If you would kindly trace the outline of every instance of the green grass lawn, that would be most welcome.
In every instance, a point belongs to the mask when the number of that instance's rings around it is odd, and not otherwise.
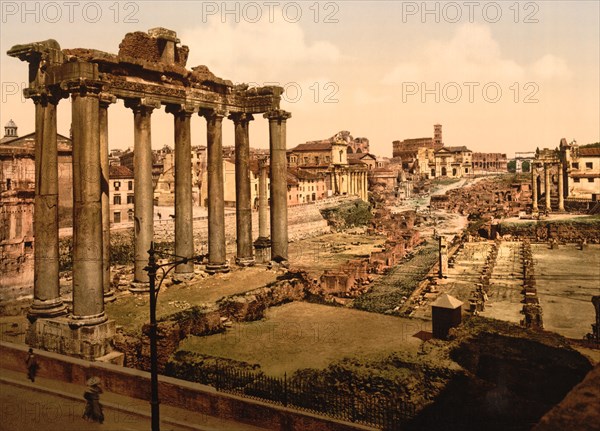
[[[225,333],[204,337],[190,336],[180,344],[180,351],[187,351],[259,364],[265,373],[272,375],[281,375],[285,372],[291,373],[302,368],[326,368],[331,362],[347,357],[367,357],[399,351],[416,354],[422,341],[412,336],[420,330],[430,331],[430,322],[380,315],[351,309],[334,307],[303,302],[294,302],[269,309],[264,320],[237,324]]]

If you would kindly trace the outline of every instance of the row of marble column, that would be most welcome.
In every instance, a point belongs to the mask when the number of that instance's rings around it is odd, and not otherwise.
[[[545,205],[545,211],[551,211],[551,172],[552,166],[558,166],[558,211],[565,211],[564,202],[565,191],[563,166],[562,163],[554,164],[556,163],[542,163],[544,175]],[[532,164],[531,168],[532,176],[532,208],[534,212],[539,210],[538,202],[540,191],[538,188],[538,175],[537,168]]]
[[[367,181],[367,171],[360,171],[356,172],[350,172],[349,178],[348,195],[356,195],[367,201],[367,190],[368,186]]]
[[[104,310],[104,301],[110,294],[108,169],[108,107],[117,100],[115,96],[101,92],[101,86],[88,85],[70,88],[72,101],[73,175],[73,306],[70,325],[78,326],[99,324],[107,320]],[[67,310],[60,298],[59,280],[58,219],[58,181],[56,108],[60,99],[47,94],[32,96],[36,106],[35,186],[34,227],[35,243],[34,300],[29,311],[29,318],[62,316]],[[126,99],[125,106],[133,110],[134,130],[134,242],[135,254],[133,291],[146,291],[148,287],[147,263],[150,244],[153,238],[153,197],[151,131],[151,113],[162,105],[156,99]],[[222,272],[230,270],[226,257],[222,149],[222,121],[227,113],[217,109],[202,109],[197,112],[207,120],[208,170],[208,272]],[[166,110],[174,115],[175,167],[175,254],[184,257],[194,257],[192,195],[191,132],[191,117],[197,110],[187,105],[168,105]],[[287,261],[286,120],[292,116],[287,111],[275,110],[263,115],[269,120],[270,136],[271,219],[271,256]],[[254,261],[253,255],[249,155],[249,123],[253,118],[251,114],[235,113],[229,115],[235,126],[236,170],[237,264],[250,266]],[[193,263],[177,266],[175,273],[182,277],[193,275]],[[263,191],[260,203],[263,216],[266,211],[266,190]],[[262,223],[260,237],[268,235]]]

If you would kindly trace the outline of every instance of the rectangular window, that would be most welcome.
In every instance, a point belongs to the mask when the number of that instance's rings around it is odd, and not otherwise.
[[[586,162],[586,169],[592,169],[593,167],[593,162]]]
[[[121,221],[121,215],[120,211],[115,211],[113,217],[113,222],[116,223],[120,223]]]
[[[127,204],[134,204],[134,195],[132,194],[128,194],[127,197]]]
[[[113,200],[113,204],[116,205],[120,205],[121,203],[121,196],[119,195],[114,195]]]
[[[577,183],[581,182],[580,181],[580,178],[574,178],[574,182]]]
[[[128,181],[128,190],[131,190],[129,191],[133,190],[133,181]]]
[[[572,164],[572,168],[575,169],[579,169],[579,163],[577,162],[573,162]]]
[[[591,183],[595,182],[594,181],[594,178],[588,178],[588,182]]]
[[[114,181],[113,185],[115,190],[115,191],[119,191],[120,186],[120,182],[118,181]]]

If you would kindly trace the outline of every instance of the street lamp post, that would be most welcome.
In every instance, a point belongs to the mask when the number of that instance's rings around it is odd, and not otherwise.
[[[150,343],[151,375],[151,398],[150,402],[151,408],[151,431],[160,431],[159,406],[160,402],[158,396],[158,369],[157,346],[157,328],[156,313],[157,297],[163,282],[168,273],[177,266],[181,264],[185,264],[191,261],[194,263],[201,263],[203,256],[195,256],[190,258],[159,252],[154,249],[154,242],[152,242],[148,251],[149,257],[148,265],[144,269],[148,272],[149,278],[150,310],[150,329],[149,333]],[[158,264],[155,257],[156,253],[162,256],[174,257],[178,259],[164,264]],[[156,285],[156,277],[159,269],[163,271],[157,287]]]

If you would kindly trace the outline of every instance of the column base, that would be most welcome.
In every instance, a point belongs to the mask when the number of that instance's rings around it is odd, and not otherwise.
[[[208,263],[205,268],[206,272],[210,274],[221,273],[226,273],[230,271],[230,267],[228,263]]]
[[[236,265],[243,267],[245,267],[254,266],[256,262],[254,257],[237,257],[236,260]]]
[[[27,318],[32,322],[39,318],[49,318],[61,316],[67,314],[68,310],[66,306],[62,301],[61,298],[54,298],[54,299],[43,301],[45,300],[35,299],[34,300],[28,311]]]
[[[171,278],[172,282],[177,284],[189,281],[193,279],[195,275],[193,271],[188,273],[174,273]]]
[[[93,361],[97,358],[104,356],[112,351],[111,342],[116,332],[116,325],[114,320],[106,320],[101,323],[90,326],[73,327],[71,317],[60,317],[51,319],[41,318],[36,320],[29,328],[25,342],[32,347],[48,351]]]
[[[73,328],[76,328],[86,326],[92,326],[100,324],[106,322],[108,318],[104,311],[100,313],[93,315],[79,316],[71,314],[70,316],[70,321],[69,325]]]
[[[129,291],[133,293],[140,294],[149,293],[150,289],[150,287],[149,282],[140,282],[134,281],[132,282],[131,282],[129,287]]]
[[[116,300],[115,293],[115,289],[110,289],[109,291],[105,291],[103,295],[104,301],[104,303],[112,302]]]
[[[255,262],[263,264],[271,262],[271,242],[269,238],[265,237],[260,237],[254,242],[255,256]]]

